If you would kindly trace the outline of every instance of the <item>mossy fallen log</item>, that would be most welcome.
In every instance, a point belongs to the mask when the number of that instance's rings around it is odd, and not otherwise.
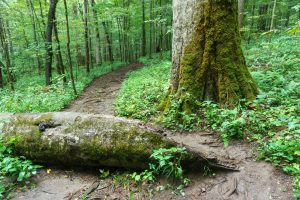
[[[58,112],[56,113],[34,114],[4,114],[0,115],[0,132],[1,136],[4,141],[14,141],[14,147],[17,154],[41,163],[69,166],[88,166],[95,167],[102,166],[141,169],[148,167],[149,157],[154,149],[174,147],[175,146],[183,146],[169,137],[170,133],[163,130],[150,127],[138,121],[102,115],[98,115],[83,113]],[[209,159],[194,151],[188,149],[189,153],[185,158],[185,162],[209,164],[219,167],[234,169],[235,166],[225,165],[218,163],[218,159]]]

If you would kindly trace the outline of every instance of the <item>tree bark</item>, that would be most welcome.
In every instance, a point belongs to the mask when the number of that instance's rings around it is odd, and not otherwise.
[[[46,85],[51,85],[52,83],[52,61],[53,55],[52,40],[52,36],[54,24],[56,8],[57,4],[57,0],[50,0],[50,5],[48,15],[48,20],[47,25],[45,45],[46,47],[46,69],[45,73],[46,81]]]
[[[198,110],[196,101],[205,101],[207,100],[232,107],[242,99],[253,100],[257,93],[257,88],[247,68],[244,56],[241,47],[238,19],[238,6],[237,0],[212,1],[202,0],[188,0],[184,1],[178,0],[173,1],[174,20],[173,29],[174,29],[173,40],[173,62],[171,82],[171,86],[169,90],[169,94],[162,105],[166,112],[169,110],[172,100],[178,101],[180,99],[179,111],[190,113],[194,113]]]
[[[10,141],[14,138],[14,148],[17,154],[40,163],[70,166],[88,166],[97,167],[101,166],[144,169],[148,167],[150,161],[149,157],[154,149],[182,146],[182,140],[172,137],[172,133],[156,128],[150,127],[138,121],[130,120],[108,116],[79,113],[72,113],[59,113],[31,114],[22,114],[18,115],[10,114],[0,114],[0,132],[4,141]],[[187,147],[189,154],[184,158],[190,165],[195,164],[209,165],[229,169],[237,169],[237,166],[229,159],[227,160],[222,157],[218,158],[211,153],[201,152]],[[45,128],[42,133],[41,128]]]

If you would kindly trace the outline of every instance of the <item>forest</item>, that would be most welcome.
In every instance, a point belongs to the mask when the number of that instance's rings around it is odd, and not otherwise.
[[[62,199],[66,200],[109,199],[192,199],[237,200],[254,199],[258,200],[275,199],[281,200],[300,199],[300,0],[86,0],[0,0],[0,199]]]

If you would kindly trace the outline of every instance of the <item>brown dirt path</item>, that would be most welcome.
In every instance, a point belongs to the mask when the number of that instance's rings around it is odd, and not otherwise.
[[[125,200],[129,199],[140,200],[146,200],[150,199],[157,200],[185,199],[190,200],[293,200],[292,193],[291,178],[276,169],[268,163],[260,161],[256,161],[253,149],[249,144],[241,142],[234,142],[227,148],[225,148],[214,133],[199,133],[180,134],[176,134],[169,136],[194,150],[196,150],[208,156],[224,158],[239,166],[239,171],[213,171],[217,174],[212,177],[203,176],[203,172],[200,168],[188,174],[191,181],[190,186],[185,189],[186,196],[173,195],[171,190],[165,190],[161,192],[151,192],[150,185],[146,184],[139,188],[135,184],[122,181],[117,182],[111,177],[103,181],[99,180],[98,174],[79,172],[59,170],[53,169],[49,175],[45,169],[40,171],[37,177],[33,178],[37,187],[23,192],[18,192],[14,199],[35,200],[73,200],[86,199],[95,200],[99,199],[116,200]],[[124,78],[129,71],[139,68],[141,64],[135,63],[98,78],[85,90],[83,94],[70,105],[65,111],[85,112],[101,114],[113,114],[113,102]],[[82,195],[87,192],[90,194],[86,196]]]
[[[91,85],[87,88],[85,90],[80,96],[80,97],[75,100],[65,109],[62,111],[71,112],[84,112],[98,114],[107,114],[114,115],[113,108],[113,103],[116,97],[117,93],[120,88],[122,83],[125,78],[127,73],[142,67],[143,65],[140,63],[133,63],[119,69],[95,79]]]

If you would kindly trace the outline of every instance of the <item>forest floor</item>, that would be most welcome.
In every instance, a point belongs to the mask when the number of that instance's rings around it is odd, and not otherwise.
[[[224,146],[213,133],[209,133],[199,132],[201,133],[175,134],[174,137],[177,141],[180,141],[194,150],[204,152],[210,155],[216,155],[230,159],[235,164],[239,166],[239,171],[233,171],[216,170],[210,169],[206,171],[196,169],[188,173],[187,177],[191,180],[191,184],[185,189],[185,196],[172,194],[172,190],[168,189],[158,192],[154,190],[160,185],[165,184],[166,180],[162,179],[155,183],[155,186],[147,183],[139,186],[129,180],[127,176],[121,173],[114,172],[107,178],[101,181],[99,172],[91,170],[90,172],[73,170],[69,171],[61,169],[42,169],[33,180],[35,187],[24,191],[18,191],[15,195],[14,199],[39,200],[45,200],[106,199],[112,200],[139,199],[176,199],[222,200],[226,199],[231,200],[287,200],[294,199],[292,196],[292,180],[291,178],[275,168],[270,164],[263,161],[256,161],[254,148],[248,144],[240,142],[232,142],[226,149]],[[113,115],[113,103],[119,89],[128,72],[141,67],[142,65],[138,63],[134,63],[108,74],[95,79],[93,83],[84,91],[82,95],[62,111],[87,112],[101,114]]]

